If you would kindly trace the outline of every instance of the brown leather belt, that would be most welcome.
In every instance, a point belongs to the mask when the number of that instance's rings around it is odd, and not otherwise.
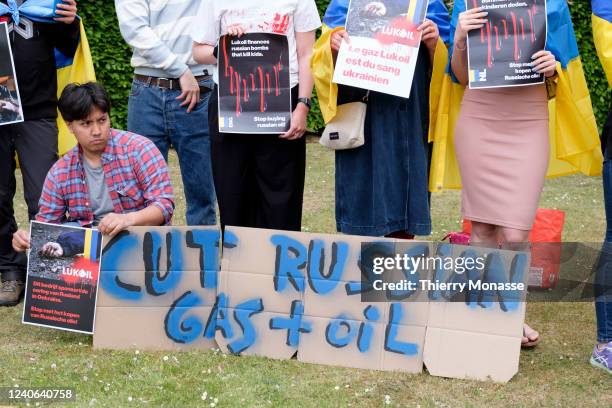
[[[144,83],[149,86],[172,90],[181,90],[179,79],[171,78],[161,78],[143,75],[139,74],[135,74],[134,79]],[[202,75],[198,76],[194,76],[197,81],[210,79],[213,76],[209,75]]]

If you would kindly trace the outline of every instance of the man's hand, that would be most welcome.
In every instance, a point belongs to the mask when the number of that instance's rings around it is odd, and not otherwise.
[[[306,130],[308,110],[307,106],[299,102],[292,115],[291,122],[291,126],[289,130],[285,133],[279,136],[281,139],[294,140],[301,138],[304,134]]]
[[[75,0],[63,0],[63,3],[58,3],[56,7],[56,13],[59,17],[54,18],[55,21],[60,22],[67,24],[72,24],[76,18],[77,12],[77,4]]]
[[[183,107],[188,105],[187,109],[187,113],[190,113],[199,101],[200,95],[200,89],[199,85],[192,72],[188,68],[182,76],[181,76],[179,80],[182,92],[176,99],[179,100],[184,99],[180,106]]]
[[[120,214],[112,213],[105,216],[99,224],[97,229],[102,233],[112,238],[121,231],[125,230],[134,225],[131,214]]]
[[[59,243],[55,242],[46,242],[48,243],[44,244],[41,250],[41,254],[47,257],[56,258],[62,257],[64,254],[63,249]]]
[[[24,252],[30,248],[30,244],[29,235],[27,231],[21,230],[17,230],[13,235],[12,243],[13,249],[17,252]]]

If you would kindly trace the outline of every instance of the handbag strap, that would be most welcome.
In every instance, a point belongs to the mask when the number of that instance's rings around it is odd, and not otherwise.
[[[366,94],[362,99],[362,102],[367,104],[369,100],[370,90],[368,90]]]

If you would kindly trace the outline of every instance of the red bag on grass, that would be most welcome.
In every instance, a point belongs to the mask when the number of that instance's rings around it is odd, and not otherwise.
[[[531,287],[546,289],[555,287],[558,283],[559,277],[561,254],[561,245],[565,216],[564,211],[549,209],[538,209],[533,227],[529,237],[530,242],[536,244],[532,246],[531,255],[531,265],[528,284]],[[468,220],[463,220],[463,232],[467,234],[471,234],[471,222]]]

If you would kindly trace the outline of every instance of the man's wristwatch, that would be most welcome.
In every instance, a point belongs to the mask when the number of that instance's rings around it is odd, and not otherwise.
[[[304,97],[302,98],[298,98],[298,103],[303,103],[308,109],[309,111],[311,108],[311,102],[310,98]]]

